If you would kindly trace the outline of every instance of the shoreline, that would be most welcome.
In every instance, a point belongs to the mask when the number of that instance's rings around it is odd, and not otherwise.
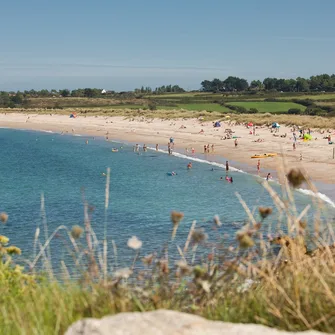
[[[191,147],[195,149],[195,155],[201,154],[207,160],[218,157],[223,160],[233,161],[248,168],[246,172],[258,176],[256,167],[258,159],[251,159],[250,156],[257,153],[270,152],[277,152],[279,157],[261,159],[260,177],[264,177],[269,172],[277,171],[284,164],[289,168],[302,167],[315,182],[321,182],[325,184],[335,184],[335,159],[332,159],[332,151],[335,146],[328,145],[326,140],[320,138],[322,134],[314,135],[319,137],[318,141],[298,142],[296,152],[292,148],[292,141],[289,137],[291,133],[289,127],[281,127],[279,135],[287,133],[287,138],[273,137],[267,127],[257,127],[255,136],[249,133],[249,129],[240,125],[232,125],[228,122],[224,122],[222,128],[213,128],[212,122],[203,122],[197,119],[177,120],[166,120],[138,118],[125,119],[124,117],[82,116],[71,118],[65,115],[51,114],[0,114],[0,127],[5,128],[62,133],[70,135],[94,136],[101,137],[134,143],[144,144],[155,147],[155,143],[166,149],[170,136],[174,138],[176,151],[185,155],[190,156]],[[221,140],[225,133],[225,129],[231,129],[238,138],[238,145],[235,149],[233,139]],[[214,153],[203,154],[203,146],[214,144]],[[261,138],[263,142],[253,142]],[[188,147],[189,153],[185,152]],[[302,154],[302,161],[299,160]]]

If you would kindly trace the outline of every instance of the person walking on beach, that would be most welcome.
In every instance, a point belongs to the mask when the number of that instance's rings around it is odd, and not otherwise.
[[[255,137],[256,133],[256,128],[254,124],[253,129],[253,134]]]
[[[212,144],[211,149],[212,149],[212,153],[214,153],[214,144]]]
[[[204,145],[204,154],[208,153],[207,152],[207,147],[208,146]]]
[[[296,150],[296,144],[297,143],[293,142],[293,150]]]
[[[238,145],[238,142],[237,137],[234,142],[235,146],[236,149]]]
[[[258,175],[260,171],[260,163],[261,165],[260,160],[258,160],[257,167]]]

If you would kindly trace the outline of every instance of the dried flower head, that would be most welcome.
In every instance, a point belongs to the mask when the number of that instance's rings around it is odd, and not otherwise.
[[[142,241],[141,241],[135,236],[134,236],[128,240],[127,245],[128,247],[133,249],[136,250],[141,248],[142,246]]]
[[[2,245],[6,245],[9,241],[9,238],[5,236],[1,235],[0,236],[0,242]]]
[[[307,222],[303,220],[299,221],[299,226],[301,229],[305,229],[307,226]]]
[[[255,243],[252,238],[251,238],[247,232],[241,232],[237,233],[237,239],[239,242],[239,246],[242,248],[247,248],[252,247]]]
[[[171,220],[173,224],[174,225],[178,225],[183,218],[184,218],[184,214],[182,212],[172,211],[171,214]]]
[[[169,272],[169,268],[168,263],[166,260],[162,260],[159,262],[160,268],[161,273],[166,274],[170,273]]]
[[[270,215],[272,214],[272,208],[266,207],[259,207],[259,213],[262,218],[263,219],[264,219]]]
[[[0,221],[5,224],[7,222],[8,218],[8,214],[4,212],[0,213]]]
[[[83,232],[83,228],[77,225],[75,225],[74,227],[73,225],[71,232],[71,236],[75,239],[76,239],[80,238]]]
[[[171,214],[171,220],[173,224],[172,239],[173,240],[174,240],[180,221],[183,219],[184,215],[184,214],[180,212],[172,211]]]
[[[120,269],[116,271],[115,270],[114,276],[119,279],[128,279],[132,273],[132,270],[128,268],[122,268]]]
[[[193,230],[191,237],[191,242],[194,244],[199,244],[207,239],[207,235],[204,233],[203,229]]]
[[[6,248],[7,253],[11,255],[21,255],[21,249],[15,246],[10,246]]]
[[[306,179],[304,175],[301,171],[300,169],[291,169],[289,173],[287,174],[287,178],[289,182],[290,185],[295,188],[300,187],[302,183],[306,181]]]
[[[221,223],[220,219],[218,215],[215,215],[214,218],[214,222],[216,226],[221,227],[222,225],[222,221]]]
[[[192,272],[192,268],[183,260],[180,260],[176,262],[176,265],[178,269],[179,274],[182,276],[190,274]]]
[[[142,258],[142,262],[147,265],[150,266],[152,264],[154,257],[154,255],[152,254],[150,254]]]

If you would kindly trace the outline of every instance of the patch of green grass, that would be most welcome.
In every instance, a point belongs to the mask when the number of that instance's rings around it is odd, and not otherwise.
[[[237,106],[243,107],[249,110],[252,108],[256,108],[260,113],[264,113],[269,112],[267,113],[286,112],[292,108],[296,108],[302,110],[306,109],[305,108],[304,106],[291,102],[249,102],[245,101],[247,102],[242,101],[244,102],[229,102],[228,104],[232,105]]]
[[[192,111],[203,111],[216,112],[220,112],[227,113],[232,111],[227,107],[212,103],[190,103],[188,104],[179,104],[175,107],[171,106],[160,106],[157,108],[168,109],[182,109]]]

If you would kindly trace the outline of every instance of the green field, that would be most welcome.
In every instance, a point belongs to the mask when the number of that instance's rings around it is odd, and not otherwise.
[[[306,109],[305,108],[305,107],[299,104],[288,102],[247,102],[242,101],[244,102],[229,102],[228,104],[232,105],[237,106],[243,107],[247,109],[256,108],[259,112],[264,113],[269,112],[267,113],[285,112],[289,110],[289,109],[296,108],[302,110]]]
[[[231,112],[231,110],[227,107],[212,103],[192,103],[188,104],[179,104],[175,106],[177,107],[169,106],[160,106],[157,108],[162,109],[183,109],[191,111],[200,111],[207,110],[205,111],[227,112]]]

